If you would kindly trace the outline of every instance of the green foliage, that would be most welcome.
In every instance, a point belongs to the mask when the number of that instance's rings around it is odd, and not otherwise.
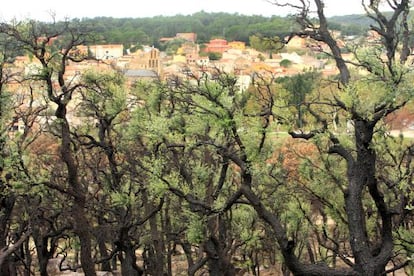
[[[255,229],[255,224],[257,218],[254,211],[251,207],[245,206],[237,206],[232,213],[232,218],[233,228],[235,232],[240,233],[240,238],[245,244],[247,248],[255,249],[260,247],[260,242],[261,234],[259,229]]]
[[[337,30],[340,30],[343,35],[354,35],[361,36],[365,35],[370,25],[374,23],[372,19],[368,17],[360,15],[346,15],[344,16],[335,16],[330,18],[330,28]]]
[[[138,201],[135,195],[135,194],[130,192],[131,190],[130,184],[128,185],[123,185],[120,189],[119,191],[115,191],[110,193],[111,200],[111,204],[113,208],[121,207],[126,208],[124,207],[129,207],[134,204]]]
[[[280,66],[285,68],[289,68],[292,64],[292,63],[291,61],[287,59],[284,59],[280,62]]]
[[[284,77],[277,79],[282,85],[289,93],[288,98],[289,103],[295,107],[297,111],[297,127],[301,128],[303,125],[303,120],[304,112],[302,107],[305,103],[306,96],[312,92],[317,85],[320,75],[321,74],[314,70],[305,72],[289,77]]]
[[[356,111],[364,117],[369,118],[377,107],[384,104],[388,106],[394,106],[406,101],[407,98],[410,98],[414,91],[409,85],[407,81],[412,78],[407,73],[405,80],[399,84],[398,89],[391,83],[385,83],[382,81],[375,78],[363,78],[354,82],[345,89],[340,91],[339,96],[342,102],[349,108]],[[372,69],[377,70],[384,72],[382,68]]]
[[[112,120],[123,111],[126,109],[126,101],[125,81],[123,76],[119,73],[114,71],[102,73],[103,72],[87,71],[82,76],[82,81],[85,85],[86,90],[83,94],[83,102],[80,104],[84,107],[80,110],[87,116],[97,116],[100,118],[105,118]]]
[[[160,45],[160,50],[162,50],[166,52],[169,56],[176,54],[178,49],[186,42],[184,39],[174,39],[170,41],[168,41]]]
[[[270,57],[271,59],[272,57],[272,53],[278,52],[278,51],[282,49],[284,45],[281,40],[278,36],[270,37],[266,37],[262,35],[253,35],[249,37],[249,43],[251,47],[259,51],[261,51],[269,53]]]
[[[189,213],[188,222],[188,226],[186,232],[186,236],[189,242],[196,244],[199,244],[203,242],[205,238],[205,218],[199,216],[195,214]]]
[[[220,60],[222,56],[222,54],[221,53],[213,52],[209,52],[208,54],[209,60],[216,61],[216,60]]]
[[[230,41],[234,40],[248,42],[249,38],[252,34],[259,33],[267,37],[272,37],[276,36],[283,37],[287,35],[291,32],[292,18],[284,18],[275,16],[270,18],[256,15],[250,16],[236,14],[199,12],[189,16],[179,15],[167,17],[163,16],[159,16],[150,18],[113,18],[109,17],[83,18],[79,23],[83,26],[91,27],[99,41],[105,43],[122,43],[128,49],[129,45],[144,44],[159,46],[159,39],[162,37],[174,37],[177,33],[188,32],[193,32],[197,33],[199,42],[207,42],[213,37],[221,36]]]
[[[73,23],[79,24],[83,28],[87,28],[91,30],[99,43],[123,43],[126,49],[134,45],[154,45],[159,46],[159,39],[162,37],[174,37],[176,33],[185,32],[193,32],[197,33],[199,42],[208,42],[212,37],[219,36],[224,36],[225,39],[230,40],[249,42],[249,37],[256,34],[260,34],[265,37],[284,37],[296,29],[293,19],[289,17],[267,17],[255,15],[250,16],[238,14],[198,12],[192,15],[161,16],[149,18],[118,18],[104,17],[73,19]],[[366,17],[362,16],[354,16],[351,18],[344,16],[332,18],[335,25],[335,29],[341,30],[344,35],[363,35],[373,21],[366,21]],[[356,22],[363,22],[360,24]]]
[[[6,132],[8,128],[11,121],[12,113],[11,114],[12,106],[12,99],[11,94],[10,95],[6,90],[0,91],[0,137],[6,136]],[[4,140],[5,138],[1,139]]]

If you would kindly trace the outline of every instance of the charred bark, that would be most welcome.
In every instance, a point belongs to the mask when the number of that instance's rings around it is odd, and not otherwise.
[[[122,227],[119,231],[119,239],[115,243],[116,247],[119,252],[118,257],[121,263],[121,272],[123,276],[140,276],[144,274],[144,271],[136,264],[137,260],[135,251],[136,247],[132,242],[129,236],[129,227]]]

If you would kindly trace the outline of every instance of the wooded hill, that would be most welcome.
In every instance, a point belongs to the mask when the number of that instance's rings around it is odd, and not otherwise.
[[[132,44],[140,45],[145,44],[159,46],[159,39],[162,37],[173,37],[176,33],[185,32],[193,32],[197,33],[199,43],[207,42],[212,38],[220,37],[231,41],[235,40],[240,41],[249,42],[249,36],[257,34],[264,36],[272,37],[276,36],[283,37],[295,30],[296,26],[293,19],[289,17],[278,17],[280,16],[267,17],[256,15],[250,16],[238,14],[198,12],[192,15],[160,16],[148,18],[120,18],[102,17],[78,19],[74,19],[90,29],[97,34],[101,43],[117,43],[124,44],[127,48]],[[370,21],[363,16],[359,15],[349,15],[351,16],[335,17],[330,21],[332,28],[340,30],[346,35],[359,35],[364,33],[368,29]]]

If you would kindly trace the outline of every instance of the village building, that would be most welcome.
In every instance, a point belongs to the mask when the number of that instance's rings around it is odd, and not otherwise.
[[[239,41],[230,41],[232,42],[228,42],[228,46],[232,49],[244,50],[246,49],[246,45],[245,42]]]
[[[212,39],[206,46],[204,50],[204,52],[209,53],[213,52],[216,53],[222,53],[226,51],[231,48],[228,44],[227,40],[223,39]]]
[[[159,77],[161,74],[161,68],[160,51],[156,48],[148,46],[144,46],[143,49],[140,49],[133,53],[124,56],[117,61],[117,65],[120,69],[124,70],[125,74],[128,78],[135,78],[133,79],[146,78],[144,79]]]
[[[109,44],[105,45],[92,45],[87,47],[89,52],[97,59],[102,60],[110,60],[119,58],[123,56],[124,54],[124,48],[122,44]]]

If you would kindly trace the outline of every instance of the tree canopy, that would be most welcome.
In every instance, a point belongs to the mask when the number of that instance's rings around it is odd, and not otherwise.
[[[76,19],[72,20],[89,28],[100,38],[99,43],[115,43],[124,44],[128,49],[130,45],[142,44],[159,46],[159,39],[162,37],[174,37],[177,33],[190,32],[198,33],[198,43],[205,43],[215,37],[222,37],[230,41],[242,41],[248,43],[251,36],[255,35],[259,35],[266,38],[277,37],[284,38],[297,28],[291,17],[267,17],[255,15],[251,16],[236,14],[199,12],[191,15],[159,16],[148,18],[119,18],[103,17]],[[330,22],[335,30],[340,30],[346,35],[362,35],[368,30],[371,20],[361,21],[365,17],[360,15],[351,17],[334,17]]]

